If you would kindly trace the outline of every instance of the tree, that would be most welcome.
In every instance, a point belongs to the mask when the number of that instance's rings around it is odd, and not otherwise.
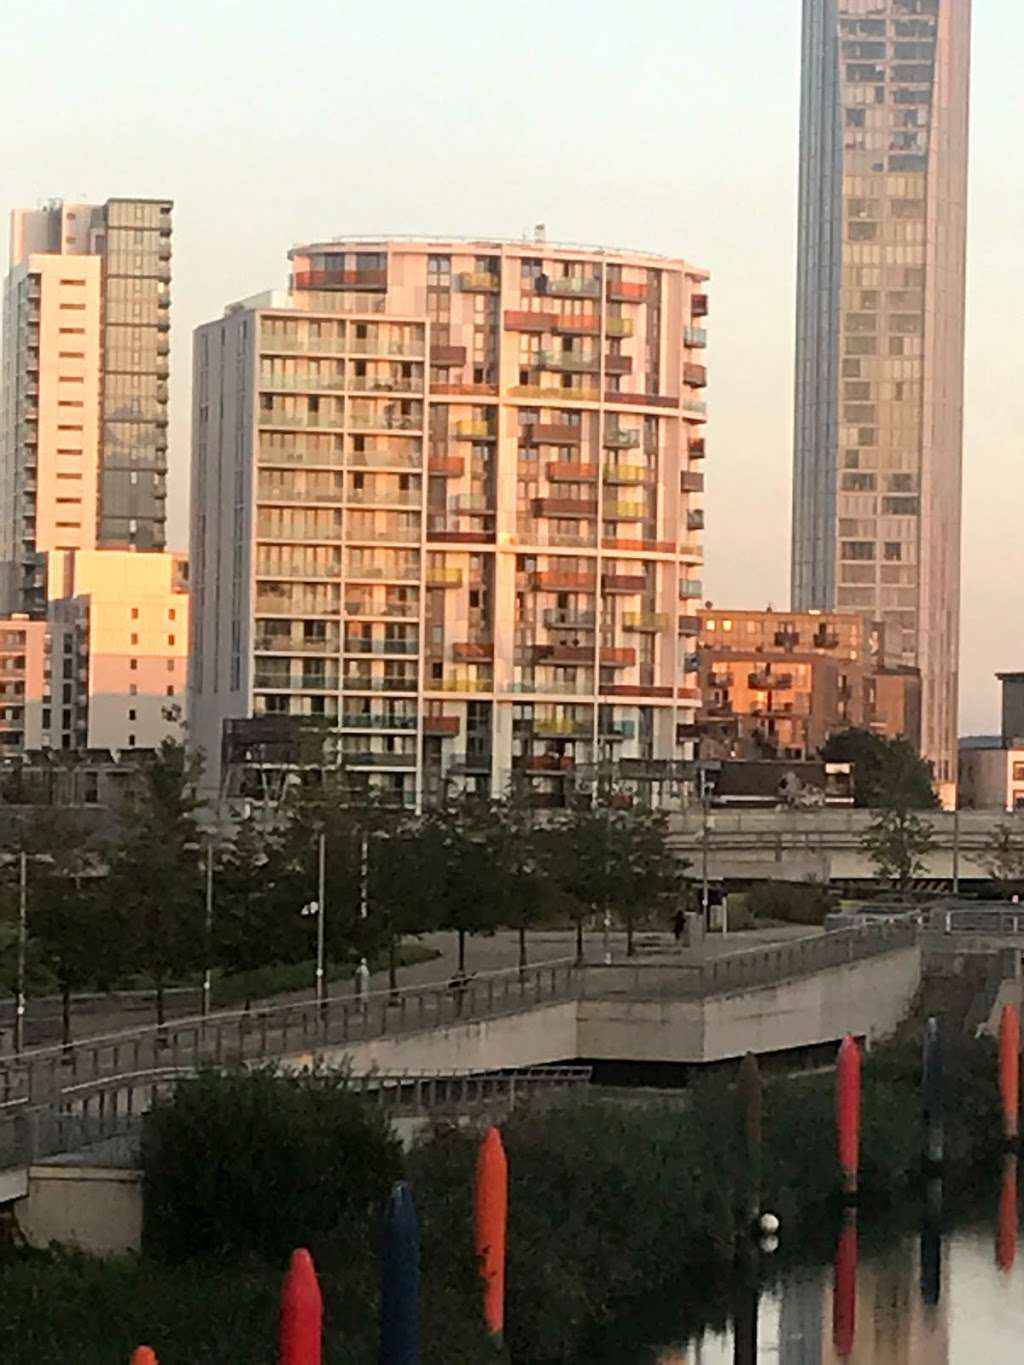
[[[495,918],[499,924],[515,929],[518,939],[518,964],[521,973],[527,966],[527,934],[529,930],[554,917],[558,908],[558,890],[545,874],[543,836],[536,819],[536,810],[522,794],[514,791],[493,806],[493,821],[486,847],[486,859],[494,883]]]
[[[986,837],[978,861],[998,888],[1002,898],[1009,900],[1013,894],[1019,894],[1024,877],[1024,839],[1009,822],[1002,822]]]
[[[917,810],[936,809],[939,804],[933,788],[930,768],[905,738],[884,738],[866,729],[852,728],[831,735],[821,750],[821,757],[828,762],[854,764],[854,800],[857,807]]]
[[[205,919],[200,837],[196,817],[201,804],[195,792],[202,769],[200,757],[189,753],[182,742],[168,737],[140,771],[140,789],[124,817],[123,840],[113,856],[112,880],[128,966],[151,977],[156,989],[157,1022],[163,1026],[166,983],[202,966],[205,953]]]
[[[912,811],[905,808],[891,807],[879,811],[865,832],[862,841],[864,850],[873,860],[879,875],[892,880],[900,894],[905,894],[913,878],[924,871],[924,857],[934,846],[934,835],[930,824]]]
[[[365,924],[366,942],[387,953],[389,986],[393,992],[397,989],[398,948],[405,937],[418,935],[441,926],[441,910],[436,889],[444,884],[445,868],[440,860],[441,848],[422,821],[402,823],[386,836],[373,839],[368,845],[368,912]]]
[[[430,812],[423,824],[422,833],[429,850],[428,858],[435,879],[432,883],[435,895],[431,917],[438,928],[454,932],[457,937],[459,974],[465,971],[467,938],[472,935],[493,933],[498,923],[499,887],[491,861],[498,844],[498,809],[489,799],[465,794]]]

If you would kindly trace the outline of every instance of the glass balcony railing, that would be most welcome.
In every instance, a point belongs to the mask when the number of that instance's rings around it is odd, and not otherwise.
[[[634,449],[639,447],[641,438],[640,432],[617,429],[612,429],[605,432],[603,443],[606,448],[613,449]]]
[[[414,639],[367,639],[363,637],[347,637],[344,641],[344,653],[353,653],[383,655],[414,655],[418,653],[418,641]]]
[[[594,277],[572,276],[556,276],[548,278],[545,291],[550,296],[574,298],[578,297],[597,298],[601,296],[601,279]]]
[[[706,329],[693,326],[686,326],[684,329],[684,340],[686,345],[695,348],[704,348],[707,344],[707,333]]]
[[[347,713],[342,715],[341,724],[343,728],[347,728],[364,730],[368,729],[383,730],[416,730],[417,716],[397,715],[382,715],[359,713]]]

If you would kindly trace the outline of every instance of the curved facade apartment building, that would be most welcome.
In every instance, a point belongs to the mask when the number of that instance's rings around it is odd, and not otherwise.
[[[540,803],[558,804],[569,787],[606,775],[666,800],[679,789],[680,761],[691,758],[696,706],[706,374],[704,360],[707,274],[681,260],[536,242],[384,240],[320,243],[293,249],[291,291],[242,302],[196,332],[194,368],[191,727],[223,792],[258,796],[280,778],[290,732],[322,724],[343,766],[409,807],[436,800],[448,784],[501,795],[515,774],[532,787]]]
[[[922,749],[941,788],[955,784],[958,687],[964,314],[971,0],[804,0],[792,576],[794,609],[856,610],[882,623],[904,666],[919,669],[922,681]]]

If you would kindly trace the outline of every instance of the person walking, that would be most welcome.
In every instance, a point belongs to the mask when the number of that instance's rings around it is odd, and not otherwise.
[[[674,938],[677,946],[681,945],[685,929],[686,919],[684,911],[680,908],[676,912],[672,920]]]
[[[370,988],[370,972],[366,956],[360,958],[354,974],[354,991],[361,1013],[365,1016],[368,1011],[368,999]]]

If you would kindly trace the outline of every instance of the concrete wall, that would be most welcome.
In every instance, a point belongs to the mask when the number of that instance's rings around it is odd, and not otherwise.
[[[53,1165],[32,1166],[28,1171],[27,1196],[16,1203],[15,1214],[18,1227],[29,1246],[44,1248],[53,1242],[98,1254],[140,1250],[141,1244],[143,1208],[141,1172],[103,1167]]]

